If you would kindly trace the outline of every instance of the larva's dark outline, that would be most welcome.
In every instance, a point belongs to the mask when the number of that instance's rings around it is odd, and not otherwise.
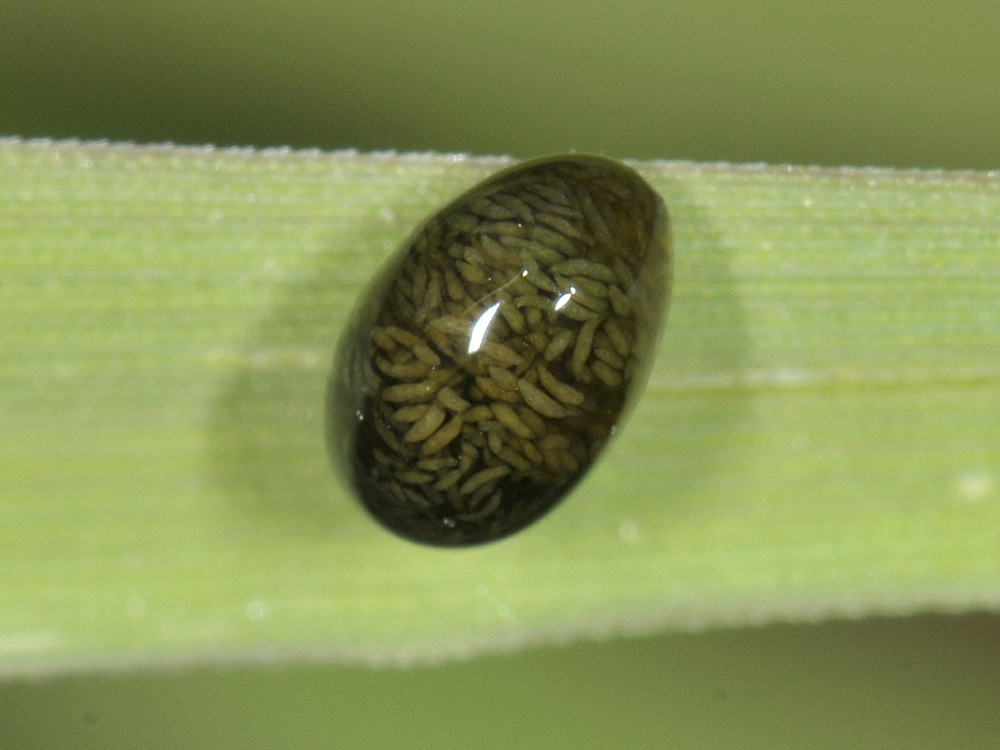
[[[327,391],[327,437],[334,463],[344,471],[370,513],[392,531],[411,540],[441,546],[471,545],[497,540],[524,528],[553,508],[590,468],[643,385],[668,307],[672,264],[667,211],[661,199],[633,169],[603,157],[568,155],[535,160],[505,170],[470,189],[424,223],[366,293],[341,341]]]

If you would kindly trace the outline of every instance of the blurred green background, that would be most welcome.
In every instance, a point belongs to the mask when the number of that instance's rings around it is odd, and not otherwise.
[[[453,151],[524,156],[573,149],[624,157],[989,169],[1000,167],[1000,6],[995,0],[888,2],[850,0],[744,3],[731,0],[586,2],[379,2],[299,0],[132,0],[6,0],[0,7],[0,134],[226,145]],[[955,748],[994,747],[1000,730],[1000,616],[968,615],[790,626],[577,644],[402,671],[316,665],[222,667],[147,674],[84,675],[0,684],[0,748],[106,747],[638,747]]]
[[[740,3],[733,0],[511,1],[195,0],[6,0],[0,12],[0,132],[28,135],[269,146],[454,151],[525,156],[573,148],[624,157],[900,166],[996,168],[1000,106],[1000,6],[993,0],[850,0]]]

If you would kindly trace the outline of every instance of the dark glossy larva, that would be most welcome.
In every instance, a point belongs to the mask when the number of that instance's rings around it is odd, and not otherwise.
[[[328,390],[327,433],[334,462],[344,469],[370,513],[399,535],[424,543],[451,546],[490,542],[517,531],[546,513],[579,481],[606,444],[645,379],[668,303],[671,265],[667,212],[660,198],[633,169],[600,157],[569,155],[528,162],[503,171],[468,191],[426,221],[366,294],[342,340]]]

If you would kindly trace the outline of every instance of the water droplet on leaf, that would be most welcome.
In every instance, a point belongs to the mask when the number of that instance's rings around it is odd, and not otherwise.
[[[478,184],[429,218],[391,261],[362,298],[340,344],[328,388],[327,431],[332,456],[370,513],[389,529],[412,540],[446,547],[494,541],[520,530],[553,508],[591,467],[643,386],[667,309],[671,271],[667,212],[661,199],[633,169],[601,157],[570,155],[531,161],[506,170]]]

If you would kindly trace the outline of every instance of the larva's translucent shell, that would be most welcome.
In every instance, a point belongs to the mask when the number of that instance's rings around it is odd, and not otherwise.
[[[518,531],[550,510],[578,482],[599,455],[645,380],[668,304],[671,267],[667,212],[660,198],[632,168],[601,157],[569,155],[528,162],[502,172],[469,190],[426,221],[366,294],[342,340],[328,391],[327,428],[332,455],[372,515],[397,534],[422,543],[451,546],[489,542]]]

